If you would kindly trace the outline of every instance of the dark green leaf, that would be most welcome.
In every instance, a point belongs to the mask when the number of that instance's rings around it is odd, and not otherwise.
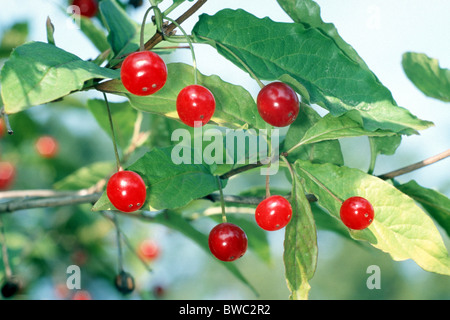
[[[416,181],[412,180],[407,183],[401,184],[396,186],[399,190],[408,195],[423,206],[423,207],[436,221],[446,232],[450,237],[450,199],[443,194],[435,190],[427,188],[421,187]]]
[[[215,47],[221,54],[244,70],[243,61],[259,78],[269,80],[279,79],[283,75],[289,75],[304,86],[310,95],[311,101],[327,109],[336,117],[350,110],[357,110],[361,117],[365,129],[371,131],[382,129],[410,135],[430,126],[430,122],[420,120],[405,109],[397,106],[389,90],[380,83],[374,74],[351,59],[336,45],[335,41],[321,31],[313,28],[308,28],[296,23],[279,23],[266,18],[260,19],[242,10],[233,10],[225,9],[212,16],[203,14],[194,28],[193,33],[198,41],[205,42]]]
[[[448,69],[440,68],[438,60],[431,58],[424,54],[411,52],[403,53],[402,64],[403,68],[407,76],[419,90],[420,90],[427,96],[446,102],[450,102],[450,70]]]

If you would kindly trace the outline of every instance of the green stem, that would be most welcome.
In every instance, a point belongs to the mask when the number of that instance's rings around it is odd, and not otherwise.
[[[180,5],[184,2],[182,1],[178,1],[180,2],[175,2],[168,8],[163,12],[163,16],[165,17],[169,14]]]
[[[371,154],[369,167],[368,170],[368,174],[373,174],[375,168],[376,160],[378,155],[373,139],[369,138],[369,142]]]
[[[122,249],[121,238],[120,229],[118,224],[118,220],[115,212],[113,216],[113,220],[116,230],[116,236],[118,255],[118,259],[119,273],[123,271],[123,260]]]
[[[225,210],[225,205],[223,191],[222,184],[220,176],[217,176],[216,175],[218,184],[220,196],[221,207],[222,213],[222,219],[223,223],[225,223],[227,222]]]
[[[198,37],[207,41],[212,41],[217,45],[222,48],[235,58],[247,71],[256,82],[257,82],[261,89],[265,86],[262,82],[251,69],[244,61],[231,50],[227,47],[221,43],[217,42],[212,39],[202,36],[198,36]]]
[[[198,71],[197,69],[197,65],[196,58],[192,42],[190,38],[190,37],[181,26],[181,25],[174,20],[166,16],[164,18],[166,19],[175,25],[183,34],[189,45],[191,51],[193,63],[194,73],[194,82],[196,85],[198,81],[197,76]],[[170,41],[170,37],[166,40]]]
[[[108,100],[106,95],[103,91],[103,94],[105,102],[107,109],[111,131],[113,143],[116,162],[117,171],[120,171],[121,167],[120,158],[117,145],[114,128],[111,112]]]
[[[141,25],[140,38],[140,51],[145,51],[145,47],[144,36],[146,21],[149,13],[153,10],[155,14],[157,29],[160,33],[162,29],[162,17],[161,13],[159,9],[156,5],[152,5],[151,7],[147,9],[144,15],[143,20]]]

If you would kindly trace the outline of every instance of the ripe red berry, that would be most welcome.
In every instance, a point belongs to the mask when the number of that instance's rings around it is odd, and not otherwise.
[[[50,136],[41,136],[36,142],[35,146],[37,151],[42,157],[50,159],[51,158],[55,157],[59,150],[59,146],[58,142],[54,137]]]
[[[342,221],[348,228],[356,230],[361,230],[367,228],[372,222],[374,218],[374,210],[370,202],[364,198],[359,196],[355,196],[349,198],[344,201],[340,209],[340,216]]]
[[[6,131],[6,126],[3,118],[0,118],[0,138],[1,138],[5,135]]]
[[[230,223],[220,223],[213,228],[210,232],[208,242],[211,253],[218,259],[222,261],[233,261],[243,256],[247,250],[247,246],[248,242],[247,237],[244,231],[238,226],[234,224]]]
[[[264,121],[265,121],[271,125],[278,127],[284,127],[289,125],[294,122],[298,115],[299,111],[299,100],[295,91],[290,87],[284,83],[280,82],[273,82],[262,88],[257,97],[257,105],[258,111]]]
[[[145,96],[153,94],[159,90],[165,85],[167,78],[167,68],[165,63],[161,57],[155,53],[150,51],[139,51],[131,54],[126,57],[121,67],[121,80],[126,89],[132,94],[140,96]]]
[[[292,209],[291,205],[287,199],[278,195],[274,195],[267,198],[260,202],[256,209],[255,214],[255,218],[258,225],[263,229],[269,231],[273,231],[278,230],[286,226],[290,221],[292,217]]]
[[[124,212],[130,212],[138,210],[142,207],[146,199],[146,187],[144,182],[140,175],[131,171],[120,171],[112,175],[108,182],[106,190],[108,198],[115,208]]]
[[[96,0],[74,0],[72,3],[73,6],[75,6],[79,7],[80,11],[80,15],[90,18],[94,17],[97,13],[98,9],[98,4]]]
[[[139,255],[146,260],[152,260],[156,259],[159,255],[160,252],[158,244],[153,240],[149,239],[142,241],[140,245],[139,246]]]
[[[216,104],[215,99],[211,91],[204,87],[199,85],[189,85],[179,92],[176,103],[178,116],[182,122],[191,127],[197,127],[202,126],[209,122],[214,113]]]
[[[16,174],[16,169],[14,165],[12,163],[8,162],[0,162],[0,190],[4,190],[10,188],[15,178]]]

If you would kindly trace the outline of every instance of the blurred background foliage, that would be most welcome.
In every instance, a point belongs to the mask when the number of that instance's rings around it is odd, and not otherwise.
[[[163,226],[119,215],[119,223],[128,243],[124,247],[125,269],[136,278],[136,290],[130,295],[121,295],[115,288],[113,282],[118,270],[115,228],[111,220],[99,213],[90,211],[91,205],[86,205],[24,210],[2,215],[11,266],[15,275],[21,278],[24,284],[23,289],[14,299],[71,299],[74,293],[66,287],[67,267],[73,264],[80,265],[82,289],[87,291],[93,299],[286,299],[289,295],[284,277],[284,268],[282,259],[284,230],[266,234],[269,245],[264,254],[251,251],[235,263],[259,294],[255,294],[196,244],[178,232]],[[3,134],[0,140],[1,160],[14,163],[18,171],[12,190],[40,189],[50,189],[70,174],[85,166],[100,162],[113,164],[114,158],[111,140],[96,120],[101,116],[86,105],[89,94],[76,94],[61,101],[33,108],[9,117],[14,135]],[[450,299],[450,278],[426,272],[410,261],[394,262],[388,255],[330,231],[318,230],[319,254],[318,269],[311,283],[310,299]],[[12,24],[0,23],[0,67],[13,48],[27,40],[31,40],[29,33],[32,22],[18,19]],[[177,127],[177,123],[152,115],[144,115],[143,127],[155,128],[147,141],[136,153],[141,154],[155,146],[164,146],[170,144],[170,132]],[[252,188],[264,185],[264,178],[256,171],[243,174],[230,180],[225,190],[226,194],[238,194]],[[60,150],[52,160],[41,157],[35,149],[35,142],[41,135],[51,135],[59,141]],[[146,239],[155,240],[160,254],[146,262],[153,271],[149,272],[137,256],[139,245]],[[380,266],[381,273],[381,289],[369,290],[366,285],[367,268],[372,265]],[[198,230],[207,233],[215,221],[208,218],[201,218],[192,222]],[[285,190],[290,187],[282,171],[271,181],[273,187]],[[365,148],[367,140],[355,139],[351,148]],[[351,153],[346,161],[357,165],[361,164],[356,154]],[[136,15],[136,8],[123,4],[132,15]],[[0,279],[4,279],[4,267],[0,271]],[[448,236],[441,233],[448,247]],[[253,223],[250,215],[245,215],[245,219]]]

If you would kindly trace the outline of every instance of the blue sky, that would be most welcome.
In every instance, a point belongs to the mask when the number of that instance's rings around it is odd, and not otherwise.
[[[388,0],[366,1],[355,0],[335,1],[318,0],[324,21],[334,23],[342,37],[353,46],[385,86],[390,89],[398,104],[408,109],[418,117],[435,122],[435,127],[422,131],[420,135],[405,137],[395,156],[379,156],[375,173],[380,174],[418,161],[448,149],[450,144],[450,129],[449,105],[424,96],[406,77],[401,67],[401,55],[407,51],[422,52],[439,60],[442,67],[450,68],[450,1],[442,0],[423,1],[419,0]],[[0,28],[5,28],[17,20],[26,19],[32,21],[30,40],[46,41],[45,20],[50,16],[56,28],[55,38],[57,45],[85,59],[95,57],[97,52],[78,30],[71,28],[60,6],[66,2],[54,0],[22,0],[18,1],[0,0]],[[200,71],[207,74],[219,74],[224,80],[243,85],[256,96],[258,85],[247,75],[217,54],[212,48],[205,46],[196,46],[196,52]],[[437,189],[450,196],[450,160],[447,159],[431,166],[400,177],[400,182],[415,179],[424,186]],[[232,8],[242,8],[260,17],[270,16],[273,20],[288,22],[289,18],[274,0],[227,0],[226,6]],[[363,138],[342,140],[347,165],[364,169],[368,166],[368,157],[354,157],[355,153],[368,154],[368,145]],[[209,0],[200,11],[211,15],[221,9],[224,2]],[[191,56],[187,49],[172,56],[170,60],[191,63]],[[198,18],[194,16],[184,23],[185,29],[190,30]],[[171,14],[175,18],[191,4],[187,2]],[[131,17],[140,22],[144,12],[143,8],[134,12]]]

